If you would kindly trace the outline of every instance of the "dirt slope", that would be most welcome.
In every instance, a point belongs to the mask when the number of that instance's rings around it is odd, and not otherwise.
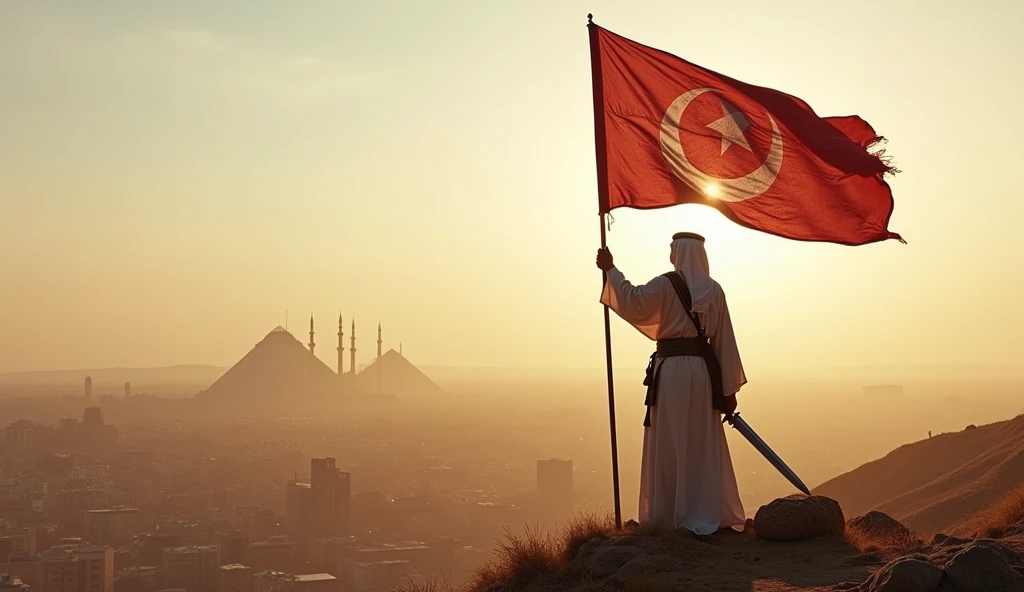
[[[940,435],[898,448],[883,458],[864,465],[815,488],[814,493],[838,500],[848,516],[857,516],[871,510],[880,510],[923,533],[947,532],[975,512],[991,503],[1011,488],[1024,480],[1024,416],[1012,420]]]

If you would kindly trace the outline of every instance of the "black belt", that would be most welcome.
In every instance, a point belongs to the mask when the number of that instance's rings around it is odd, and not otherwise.
[[[686,356],[702,357],[708,367],[709,375],[718,367],[711,344],[706,337],[693,337],[691,338],[674,338],[658,340],[656,352],[651,355],[645,378],[643,383],[647,388],[645,403],[647,410],[644,422],[645,428],[650,426],[651,407],[655,403],[661,367],[657,362],[659,358]],[[712,376],[712,384],[714,384],[714,376]]]
[[[703,356],[704,347],[708,346],[708,339],[699,337],[694,337],[690,338],[676,338],[657,340],[657,349],[653,356],[669,357],[682,356]]]

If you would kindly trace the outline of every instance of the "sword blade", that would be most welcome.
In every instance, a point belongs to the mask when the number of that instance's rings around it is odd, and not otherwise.
[[[799,477],[796,474],[756,433],[738,414],[734,414],[726,420],[759,452],[792,484],[799,490],[807,495],[811,495],[809,490]]]

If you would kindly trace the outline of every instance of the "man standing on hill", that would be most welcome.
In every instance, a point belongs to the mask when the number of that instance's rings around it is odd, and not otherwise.
[[[730,415],[736,410],[736,394],[746,382],[723,290],[710,276],[703,236],[681,232],[672,237],[670,260],[676,270],[634,287],[615,266],[609,250],[598,250],[597,266],[608,274],[600,301],[657,344],[657,352],[652,355],[645,383],[648,388],[640,490],[639,519],[641,523],[660,522],[701,535],[711,534],[722,528],[744,529],[745,517],[720,415]]]

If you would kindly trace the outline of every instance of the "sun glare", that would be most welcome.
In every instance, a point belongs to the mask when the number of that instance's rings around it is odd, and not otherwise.
[[[707,197],[714,198],[718,198],[721,194],[721,189],[718,183],[710,182],[705,185],[704,189],[704,193]]]

